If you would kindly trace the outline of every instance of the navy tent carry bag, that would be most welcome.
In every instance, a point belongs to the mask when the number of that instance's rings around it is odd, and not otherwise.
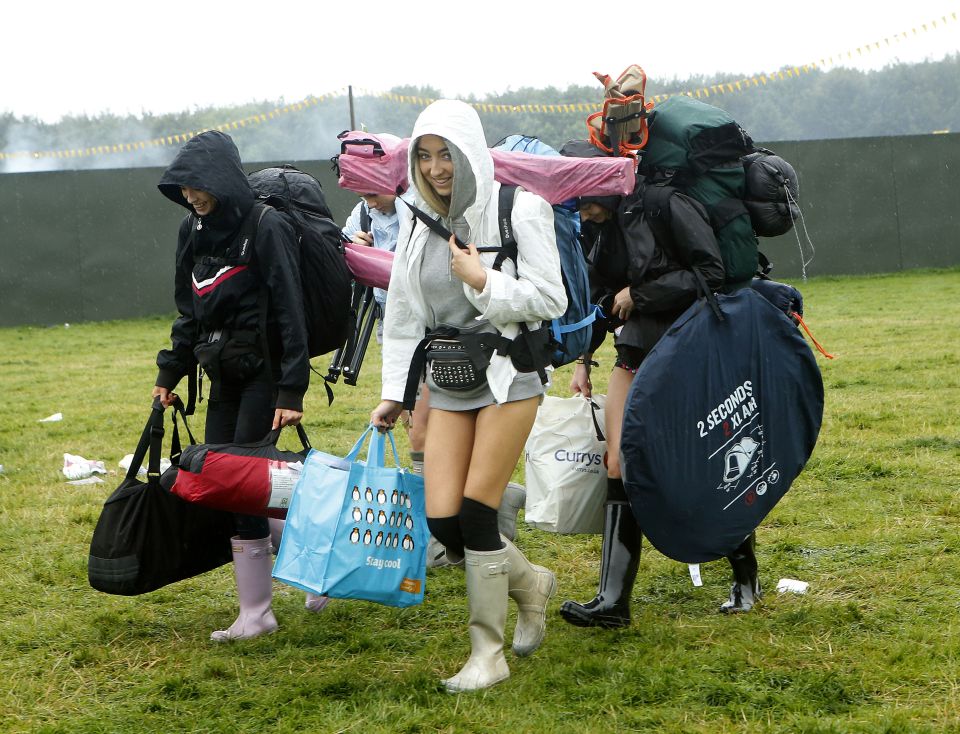
[[[722,320],[702,298],[681,315],[644,361],[628,394],[621,447],[621,463],[628,499],[642,530],[656,548],[669,557],[687,563],[705,562],[728,555],[752,532],[786,492],[811,455],[819,433],[823,410],[823,384],[815,357],[791,319],[755,291],[747,287],[731,295],[716,296]]]

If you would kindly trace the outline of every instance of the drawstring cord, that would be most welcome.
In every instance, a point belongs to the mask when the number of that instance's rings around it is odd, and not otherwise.
[[[829,359],[834,359],[834,355],[828,354],[812,334],[800,315],[795,312],[791,312],[790,316],[797,321],[809,337],[819,352],[825,357]]]

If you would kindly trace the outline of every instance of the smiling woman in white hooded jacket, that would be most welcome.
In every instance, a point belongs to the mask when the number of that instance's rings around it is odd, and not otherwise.
[[[516,260],[504,259],[501,269],[493,269],[496,253],[477,251],[477,247],[499,247],[499,184],[493,178],[493,164],[476,111],[466,103],[441,99],[423,110],[414,127],[409,154],[411,188],[406,198],[469,246],[464,251],[431,230],[400,203],[400,234],[389,287],[384,331],[382,401],[371,414],[372,423],[382,429],[392,428],[401,411],[412,360],[425,336],[440,330],[468,338],[483,333],[515,339],[524,325],[535,333],[543,321],[561,316],[567,304],[554,232],[552,207],[540,197],[518,189],[510,216],[518,249]],[[484,381],[472,386],[446,386],[428,348],[426,381],[432,395],[425,450],[426,509],[431,532],[446,548],[449,559],[464,557],[470,613],[471,656],[460,672],[443,682],[450,692],[486,688],[510,676],[503,649],[508,596],[519,605],[512,649],[518,657],[534,653],[545,635],[545,608],[556,587],[554,573],[529,563],[520,551],[497,531],[497,507],[518,460],[545,390],[537,371],[519,371],[510,356],[490,353]]]

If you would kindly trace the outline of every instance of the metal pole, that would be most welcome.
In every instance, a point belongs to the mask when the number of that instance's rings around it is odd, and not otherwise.
[[[350,131],[356,130],[354,111],[354,100],[353,96],[352,85],[348,85],[349,110],[350,118]]]

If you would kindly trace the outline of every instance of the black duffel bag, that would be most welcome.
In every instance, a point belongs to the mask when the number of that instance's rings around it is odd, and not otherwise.
[[[184,501],[169,491],[177,476],[180,447],[177,413],[182,418],[191,443],[195,443],[186,421],[182,403],[177,399],[173,412],[173,432],[170,458],[173,465],[161,475],[160,465],[164,423],[164,409],[156,398],[125,479],[105,502],[91,541],[88,563],[88,580],[93,588],[106,593],[122,595],[138,595],[205,572],[229,562],[232,557],[230,539],[234,534],[233,514],[204,508]],[[147,482],[140,481],[136,475],[149,451]]]

